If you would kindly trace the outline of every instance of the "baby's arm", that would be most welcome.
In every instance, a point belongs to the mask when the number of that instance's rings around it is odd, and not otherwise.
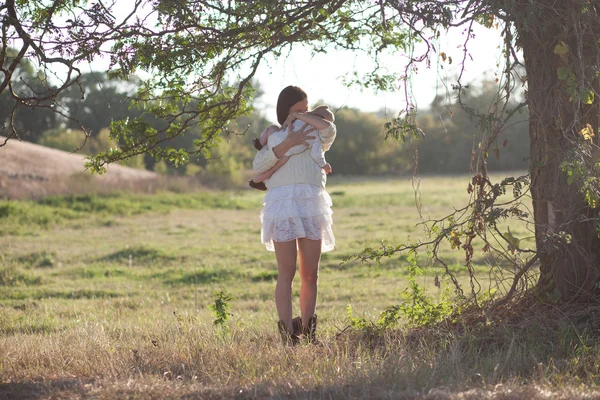
[[[328,174],[332,172],[331,165],[325,160],[325,156],[322,144],[319,138],[309,141],[311,148],[310,154],[314,161]]]
[[[290,113],[288,117],[282,126],[282,129],[285,129],[289,125],[296,119],[300,120],[310,125],[317,130],[327,129],[331,124],[330,122],[320,117],[304,113],[294,112]]]
[[[336,137],[336,128],[335,124],[331,123],[329,127],[323,130],[318,131],[321,142],[323,149],[323,151],[328,151]]]
[[[280,159],[279,159],[277,163],[272,167],[268,170],[262,173],[255,176],[252,180],[256,183],[263,182],[263,181],[268,179],[282,166],[288,161],[289,157],[289,156],[285,155]]]

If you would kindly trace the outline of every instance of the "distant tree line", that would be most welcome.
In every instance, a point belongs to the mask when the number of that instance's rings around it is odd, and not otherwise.
[[[346,107],[335,110],[338,139],[326,156],[337,175],[373,175],[409,173],[413,167],[412,155],[418,150],[418,172],[431,174],[468,172],[471,165],[471,157],[479,143],[478,134],[481,130],[465,111],[451,99],[438,97],[433,100],[428,111],[420,112],[418,122],[426,136],[403,143],[385,141],[384,128],[386,117],[381,113],[369,113]],[[61,93],[55,106],[60,108],[58,114],[44,108],[30,109],[14,102],[6,91],[0,94],[0,120],[4,125],[4,130],[12,129],[7,123],[14,112],[14,126],[21,139],[68,151],[80,148],[82,153],[93,154],[119,143],[112,143],[108,133],[112,122],[144,115],[144,110],[131,103],[130,97],[140,89],[140,81],[134,76],[128,80],[110,79],[103,71],[82,74],[78,85],[73,85]],[[254,153],[250,140],[258,136],[274,119],[274,111],[267,116],[255,111],[231,123],[236,127],[235,131],[245,131],[244,135],[229,134],[227,130],[223,133],[219,147],[179,168],[144,154],[127,161],[128,165],[171,174],[207,174],[226,184],[236,184],[244,181],[244,172],[250,168]],[[529,140],[525,114],[515,115],[501,134],[488,163],[489,170],[526,169]],[[13,91],[33,94],[39,89],[26,82],[50,82],[46,79],[27,79],[36,74],[41,74],[30,61],[22,61],[13,79]],[[495,92],[493,85],[483,85],[462,97],[464,101],[473,108],[493,107]],[[194,141],[202,139],[202,131],[193,125],[185,134],[172,139],[169,145],[194,150]],[[147,116],[150,125],[161,123]],[[257,96],[262,96],[258,84]]]

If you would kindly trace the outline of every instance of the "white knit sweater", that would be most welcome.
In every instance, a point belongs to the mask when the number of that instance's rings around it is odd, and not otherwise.
[[[308,183],[325,188],[326,180],[326,175],[322,169],[317,165],[311,156],[309,151],[305,151],[299,154],[294,155],[265,182],[268,189],[298,183]],[[259,174],[265,172],[276,164],[278,160],[270,147],[266,146],[257,153],[253,162],[253,166],[255,173]],[[327,151],[331,146],[336,136],[336,126],[331,122],[328,127],[317,132],[322,142],[323,147],[323,151]]]

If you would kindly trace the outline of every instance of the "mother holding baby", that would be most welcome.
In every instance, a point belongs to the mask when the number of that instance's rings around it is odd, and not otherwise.
[[[331,198],[325,190],[326,174],[323,167],[317,164],[309,149],[294,155],[290,150],[299,145],[308,146],[311,139],[319,138],[324,152],[328,150],[336,136],[336,127],[332,122],[334,117],[327,109],[324,116],[308,112],[308,97],[303,90],[295,86],[288,86],[281,91],[277,104],[277,118],[287,135],[281,143],[271,148],[267,144],[258,152],[253,163],[254,172],[262,175],[278,163],[278,168],[265,183],[268,191],[264,199],[264,207],[261,213],[262,231],[262,241],[268,250],[275,252],[278,268],[278,275],[275,293],[275,300],[279,318],[278,329],[285,344],[298,344],[303,336],[312,343],[316,342],[317,317],[315,311],[317,297],[318,273],[321,253],[332,250],[335,244],[332,228]],[[296,271],[297,257],[299,261],[299,271],[301,279],[300,298],[301,317],[292,318],[292,284]]]

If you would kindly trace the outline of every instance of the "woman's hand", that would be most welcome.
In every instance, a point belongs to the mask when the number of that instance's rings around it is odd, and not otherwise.
[[[308,134],[316,130],[310,125],[306,124],[295,132],[293,125],[291,125],[286,140],[290,144],[290,148],[297,145],[302,145],[309,146],[308,140],[317,138],[314,135],[308,136]]]
[[[307,135],[315,130],[311,125],[305,124],[302,128],[295,131],[292,124],[289,128],[288,134],[284,141],[272,149],[275,156],[280,159],[288,150],[297,145],[302,145],[307,146],[311,145],[306,141],[317,138],[314,135],[310,136]]]
[[[293,123],[293,121],[297,119],[298,117],[298,112],[291,112],[286,119],[282,125],[282,130],[284,130]]]

